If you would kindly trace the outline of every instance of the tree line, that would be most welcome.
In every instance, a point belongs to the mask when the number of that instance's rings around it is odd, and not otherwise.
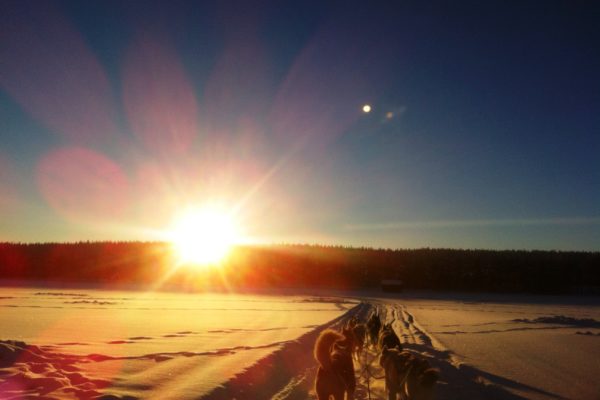
[[[80,242],[76,243],[38,243],[34,244],[0,243],[0,279],[16,282],[42,282],[50,284],[85,284],[103,287],[155,287],[192,290],[211,289],[309,287],[345,289],[378,288],[384,279],[400,279],[408,289],[503,292],[546,293],[550,294],[571,293],[600,293],[600,252],[529,251],[513,250],[403,249],[397,250],[335,246],[303,245],[238,246],[219,267],[200,268],[179,264],[170,244],[161,242]]]

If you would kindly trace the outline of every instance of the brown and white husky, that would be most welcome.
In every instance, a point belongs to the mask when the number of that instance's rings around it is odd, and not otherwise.
[[[323,331],[315,342],[314,355],[319,364],[315,385],[315,390],[319,400],[329,400],[332,395],[335,400],[344,400],[344,395],[347,395],[346,399],[349,400],[353,399],[356,383],[352,354],[354,347],[354,337],[351,327],[345,326],[341,333],[330,329]]]

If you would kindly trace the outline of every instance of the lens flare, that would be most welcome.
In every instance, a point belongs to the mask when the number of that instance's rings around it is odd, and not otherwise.
[[[38,163],[37,174],[37,185],[44,198],[53,209],[63,216],[74,222],[92,221],[95,223],[119,220],[125,216],[129,205],[131,192],[129,179],[119,164],[103,154],[87,148],[72,146],[68,146],[54,150],[46,154]]]

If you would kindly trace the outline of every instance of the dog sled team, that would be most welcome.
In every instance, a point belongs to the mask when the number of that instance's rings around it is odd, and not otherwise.
[[[392,326],[393,321],[383,325],[377,312],[372,312],[366,323],[361,323],[355,316],[339,331],[328,329],[323,331],[315,342],[314,355],[319,365],[315,385],[315,390],[319,400],[336,400],[353,399],[356,383],[354,367],[354,357],[359,361],[364,347],[370,346],[379,353],[379,363],[385,373],[385,390],[389,400],[396,400],[399,395],[401,400],[433,400],[434,387],[439,377],[438,371],[430,366],[428,361],[418,356],[414,353],[403,349],[402,345]]]

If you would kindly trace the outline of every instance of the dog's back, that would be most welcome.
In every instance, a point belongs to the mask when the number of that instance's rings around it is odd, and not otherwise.
[[[352,398],[356,386],[352,356],[352,351],[354,344],[354,338],[352,329],[345,327],[341,333],[330,329],[323,331],[315,342],[314,355],[319,364],[315,385],[315,390],[319,400],[329,400],[330,395],[337,399],[344,397],[344,393],[348,393],[348,398]]]
[[[365,324],[359,323],[353,327],[353,330],[354,336],[356,340],[356,348],[359,353],[363,346],[365,340],[366,334],[366,328]]]
[[[389,349],[398,348],[402,351],[402,346],[399,338],[396,334],[392,327],[391,323],[385,325],[381,331],[378,340],[379,348],[382,349],[386,347]]]
[[[333,345],[336,341],[344,340],[344,336],[338,332],[331,329],[327,329],[321,332],[315,343],[314,350],[314,356],[317,362],[325,369],[329,369],[331,366],[331,352]]]
[[[366,327],[368,331],[370,338],[371,342],[375,347],[377,342],[379,333],[381,328],[381,321],[379,317],[379,315],[374,313],[375,314],[372,314],[367,322],[367,326]]]
[[[380,359],[380,364],[383,368],[385,372],[386,388],[390,398],[396,398],[397,393],[402,393],[407,400],[431,400],[433,397],[435,384],[439,378],[439,372],[431,367],[428,361],[408,351],[403,351],[396,347],[391,349],[384,347]]]

